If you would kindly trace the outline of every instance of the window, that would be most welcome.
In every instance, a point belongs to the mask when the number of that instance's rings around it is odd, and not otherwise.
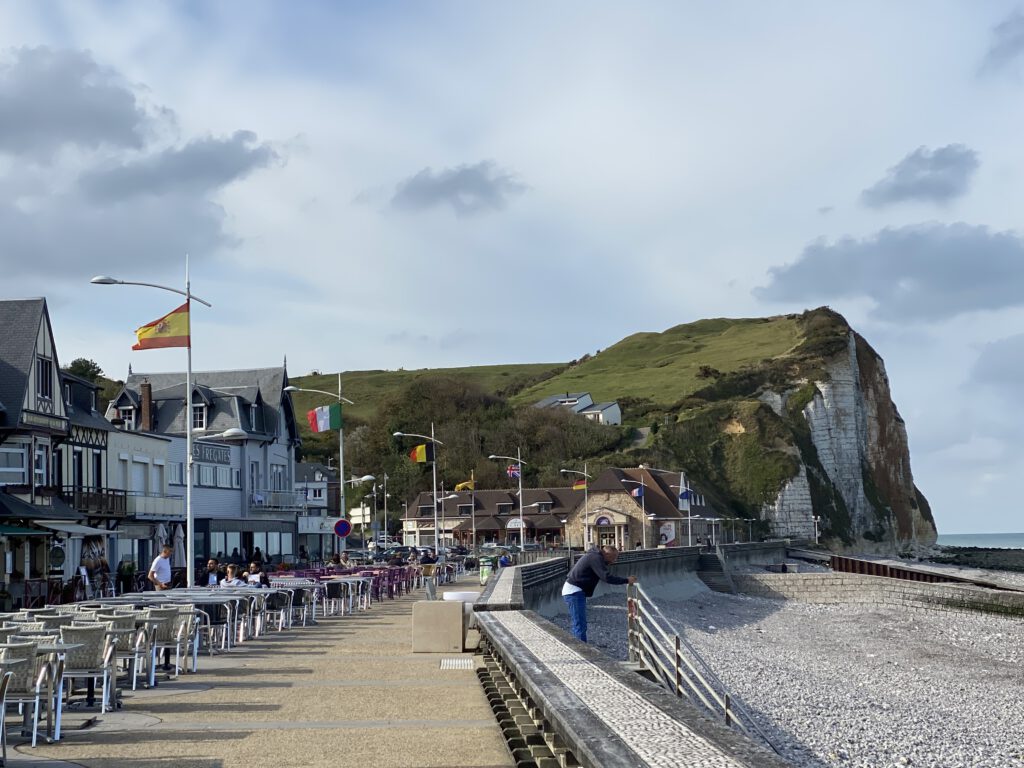
[[[510,514],[513,506],[511,503],[501,503],[497,505],[497,513],[500,515],[506,515]]]
[[[232,482],[231,487],[236,489],[241,487],[241,470],[237,468],[231,469]]]
[[[130,430],[135,430],[135,411],[134,407],[122,407],[118,409],[118,417],[123,420],[125,429]]]
[[[165,467],[162,465],[152,464],[150,468],[150,480],[149,493],[156,495],[162,495],[164,492],[164,481]]]
[[[270,490],[277,491],[284,490],[285,486],[285,466],[278,464],[270,464]]]
[[[97,407],[97,395],[96,390],[90,390],[90,407],[92,411],[96,411]]]
[[[458,505],[458,514],[461,516],[470,516],[472,511],[472,505],[468,504],[463,505]]]
[[[418,507],[418,517],[433,517],[433,512],[431,506],[427,505]]]
[[[37,360],[37,370],[36,374],[37,394],[40,398],[49,399],[53,399],[53,374],[51,361],[47,358],[39,357]]]
[[[215,484],[215,478],[214,467],[210,465],[199,465],[199,485],[209,487],[213,487]]]
[[[231,488],[231,469],[228,467],[216,467],[217,483],[217,487],[222,488]]]
[[[0,447],[0,485],[10,484],[21,485],[26,484],[26,453],[24,447]]]
[[[315,500],[322,500],[324,497],[324,488],[312,488],[311,491],[311,498]]]
[[[35,451],[34,459],[33,480],[33,484],[37,487],[48,485],[48,470],[49,466],[48,447],[44,446],[38,446]]]
[[[207,422],[207,406],[202,404],[192,406],[192,430],[205,430]]]
[[[250,425],[251,429],[255,431],[258,429],[257,424],[259,412],[259,406],[253,403],[250,407]]]
[[[184,464],[180,462],[169,462],[169,484],[174,485],[184,485],[185,481],[184,474]]]
[[[64,399],[66,404],[69,405],[71,404],[71,387],[70,383],[64,383]]]

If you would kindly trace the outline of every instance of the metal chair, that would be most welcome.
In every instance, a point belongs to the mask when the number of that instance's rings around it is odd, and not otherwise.
[[[64,679],[68,679],[67,697],[70,701],[76,678],[84,678],[101,681],[102,689],[99,712],[104,713],[108,710],[108,702],[110,698],[113,665],[114,645],[109,640],[107,632],[111,625],[103,623],[95,624],[77,624],[60,628],[61,643],[78,644],[79,648],[68,651],[65,658]],[[63,680],[56,680],[57,684],[62,686]],[[59,689],[58,697],[62,696]]]
[[[31,746],[35,747],[37,743],[40,710],[49,673],[49,666],[37,654],[37,643],[33,642],[7,643],[3,647],[4,659],[24,661],[11,669],[4,700],[5,714],[7,705],[14,704],[21,705],[32,704],[32,727]],[[0,724],[0,728],[6,729],[5,724]]]

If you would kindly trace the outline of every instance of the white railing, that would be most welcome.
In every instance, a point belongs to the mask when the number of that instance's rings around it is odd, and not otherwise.
[[[306,508],[307,504],[305,493],[301,491],[271,490],[257,490],[250,493],[249,498],[249,505],[250,511],[259,511],[263,509],[270,511],[275,510],[293,510],[297,511]]]
[[[133,492],[128,492],[126,502],[126,511],[128,515],[144,517],[148,516],[161,517],[182,517],[184,513],[184,498],[176,496],[172,497],[157,495],[151,495]]]

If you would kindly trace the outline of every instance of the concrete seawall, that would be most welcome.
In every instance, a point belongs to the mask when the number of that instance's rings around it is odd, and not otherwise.
[[[740,574],[732,576],[737,590],[753,596],[825,604],[875,605],[914,611],[977,612],[1024,617],[1024,592],[988,589],[969,585],[920,583],[866,575],[830,574]]]

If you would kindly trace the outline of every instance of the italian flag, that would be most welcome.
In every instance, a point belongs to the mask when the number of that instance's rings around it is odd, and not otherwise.
[[[332,430],[340,430],[342,427],[342,416],[340,403],[321,407],[308,411],[307,416],[311,430],[316,433]]]

